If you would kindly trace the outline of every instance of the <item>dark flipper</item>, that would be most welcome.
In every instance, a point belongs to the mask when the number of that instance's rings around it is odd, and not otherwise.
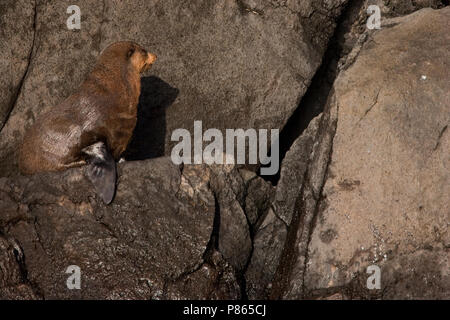
[[[87,161],[88,165],[86,171],[86,175],[94,186],[97,193],[103,200],[107,204],[111,203],[115,193],[116,185],[116,164],[106,145],[102,142],[98,142],[83,149],[82,152],[87,155]]]

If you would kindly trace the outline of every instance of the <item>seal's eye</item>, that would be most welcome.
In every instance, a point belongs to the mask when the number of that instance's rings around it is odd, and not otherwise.
[[[127,54],[127,57],[130,58],[133,54],[135,52],[135,48],[133,47],[131,48],[130,48]]]

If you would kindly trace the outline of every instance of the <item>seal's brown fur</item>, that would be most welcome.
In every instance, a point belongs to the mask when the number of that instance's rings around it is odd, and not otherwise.
[[[103,141],[116,161],[126,148],[136,124],[137,106],[140,93],[140,73],[148,69],[156,59],[155,55],[149,53],[136,43],[130,42],[117,42],[106,48],[101,54],[93,70],[87,77],[78,90],[59,105],[41,116],[25,134],[19,157],[19,169],[24,174],[31,174],[44,171],[57,171],[76,166],[83,165],[86,161],[81,150],[99,141]]]

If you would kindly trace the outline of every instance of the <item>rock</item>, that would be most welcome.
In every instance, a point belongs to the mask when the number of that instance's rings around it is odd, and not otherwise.
[[[167,157],[149,161],[126,162],[119,167],[119,182],[116,196],[112,205],[106,206],[95,196],[92,186],[82,174],[83,168],[69,170],[63,173],[42,174],[31,177],[4,178],[0,180],[0,205],[2,212],[0,219],[1,230],[17,243],[22,250],[28,279],[44,299],[69,298],[98,299],[114,298],[123,299],[156,299],[165,297],[165,284],[196,271],[204,262],[203,256],[206,251],[212,231],[215,207],[213,194],[208,190],[202,197],[188,194],[181,184],[181,172]],[[66,281],[69,275],[64,272],[71,264],[81,268],[81,290],[67,290]],[[203,190],[201,181],[192,187],[197,193]]]
[[[201,120],[204,128],[268,128],[281,128],[298,104],[322,59],[328,40],[332,34],[338,17],[346,0],[333,1],[304,1],[230,0],[213,2],[208,0],[198,0],[187,3],[176,1],[147,1],[137,4],[133,1],[102,1],[85,0],[77,2],[82,14],[81,30],[68,30],[65,23],[70,15],[66,13],[67,3],[60,2],[56,3],[38,2],[36,20],[36,45],[26,78],[11,116],[0,134],[0,176],[10,176],[16,174],[16,147],[26,130],[33,122],[36,116],[55,106],[76,89],[92,66],[101,49],[116,40],[133,39],[156,53],[159,59],[150,73],[179,92],[175,100],[172,93],[162,105],[167,110],[158,110],[159,115],[138,127],[154,127],[164,131],[162,145],[150,145],[159,152],[169,155],[174,144],[170,139],[173,130],[179,128],[193,129],[194,120]],[[141,150],[146,157],[153,155],[153,151]],[[128,155],[134,159],[143,157]],[[146,139],[149,132],[144,130]]]
[[[0,270],[2,271],[0,274],[0,298],[3,299],[13,300],[22,299],[35,299],[39,297],[39,294],[34,292],[31,284],[27,278],[27,272],[24,266],[23,253],[21,248],[14,240],[6,238],[0,235]]]
[[[270,293],[273,280],[280,261],[287,237],[288,232],[288,228],[292,221],[292,216],[296,210],[295,205],[303,185],[305,173],[308,166],[319,125],[321,116],[317,116],[303,133],[294,143],[282,161],[280,179],[276,188],[275,195],[268,213],[255,231],[252,257],[248,268],[246,272],[247,294],[249,298],[256,299],[267,298]]]
[[[338,76],[334,86],[335,91],[329,103],[338,110],[337,130],[333,143],[333,152],[315,227],[312,233],[307,254],[300,255],[293,269],[306,267],[304,291],[297,284],[300,278],[293,272],[284,297],[293,298],[350,286],[355,283],[359,284],[352,294],[353,298],[374,295],[383,298],[447,298],[450,290],[449,268],[448,197],[443,190],[449,190],[449,134],[447,129],[449,121],[450,82],[448,70],[450,36],[448,32],[449,7],[439,10],[425,9],[391,21],[391,26],[370,34],[354,62]],[[381,268],[381,290],[366,290],[366,268],[373,263]]]
[[[449,11],[447,7],[439,11],[423,10],[409,16],[387,21],[389,27],[375,33],[364,34],[352,53],[340,65],[339,74],[313,139],[303,135],[294,143],[283,162],[275,199],[279,204],[275,204],[256,233],[252,258],[246,274],[248,296],[253,299],[270,298],[298,299],[307,297],[331,299],[400,297],[419,298],[445,298],[448,290],[448,213],[442,193],[437,190],[448,190],[448,158],[445,154],[448,117],[448,75],[445,71],[445,63],[448,59],[448,37],[444,30]],[[374,263],[382,265],[383,289],[373,291],[367,290],[366,283],[367,278],[366,267]],[[434,264],[420,264],[420,259],[433,258]],[[418,278],[421,282],[417,290],[408,290]],[[305,158],[304,146],[311,146],[311,153]],[[408,275],[400,275],[401,270],[409,270]],[[417,185],[425,185],[427,189],[417,189]],[[428,207],[429,214],[419,213]]]
[[[450,279],[450,263],[448,247],[438,246],[431,248],[419,249],[414,252],[396,256],[391,260],[386,261],[382,269],[382,285],[384,292],[380,296],[384,299],[397,299],[401,297],[405,299],[437,299],[448,300],[450,297],[449,285]]]
[[[345,60],[351,60],[355,58],[353,55],[346,57],[352,49],[359,48],[361,44],[365,42],[365,37],[360,37],[366,35],[368,18],[376,12],[367,9],[372,5],[378,6],[380,10],[381,28],[389,27],[392,22],[389,22],[391,18],[405,15],[421,9],[431,7],[435,9],[446,6],[445,1],[441,0],[366,0],[363,1],[352,1],[346,8],[339,23],[339,27],[336,31],[335,40],[337,43],[337,50],[341,50],[340,64],[345,64]],[[352,50],[357,53],[359,50]],[[329,46],[333,46],[332,42]]]
[[[418,10],[425,8],[432,8],[436,9],[444,7],[446,4],[446,0],[394,0],[384,1],[387,3],[385,4],[378,0],[372,2],[379,4],[382,9],[382,12],[386,14],[389,17],[406,15]],[[368,1],[370,4],[370,0]]]
[[[247,295],[249,299],[264,299],[269,296],[272,286],[272,281],[280,261],[281,254],[283,250],[287,235],[287,227],[285,223],[275,215],[271,208],[267,214],[255,235],[253,242],[253,253],[248,267],[245,274]]]
[[[31,57],[35,35],[34,21],[35,15],[35,5],[30,1],[24,1],[4,0],[0,5],[0,42],[0,52],[2,52],[2,57],[0,60],[0,72],[2,76],[0,80],[0,91],[2,94],[0,97],[0,132],[3,127],[8,117],[9,113],[13,108],[20,92],[27,73]]]
[[[301,294],[303,290],[303,282],[308,255],[308,246],[311,235],[314,229],[317,215],[320,208],[323,187],[326,177],[333,146],[333,140],[336,130],[337,120],[337,106],[332,96],[331,96],[321,117],[312,151],[310,156],[310,160],[304,176],[303,185],[299,194],[296,199],[294,207],[293,218],[288,231],[286,243],[280,258],[280,262],[274,279],[270,297],[274,299],[297,299],[302,298]]]
[[[275,199],[273,205],[278,217],[284,221],[287,225],[291,224],[296,200],[300,192],[304,182],[304,178],[309,162],[315,141],[321,117],[321,114],[311,121],[309,125],[302,135],[296,139],[290,149],[286,154],[281,167],[280,179],[277,185],[277,190]]]
[[[264,195],[270,196],[270,184],[255,176],[246,185],[239,170],[234,166],[185,165],[181,168],[173,164],[169,157],[150,160],[125,162],[119,165],[117,193],[112,204],[107,206],[96,196],[93,188],[83,174],[85,168],[72,169],[61,173],[40,174],[29,177],[0,178],[0,235],[5,234],[9,238],[0,238],[0,256],[10,275],[0,282],[0,297],[60,299],[240,299],[242,273],[248,263],[252,248],[251,229],[243,208],[252,199],[253,208],[259,213],[266,202]],[[68,290],[66,286],[68,276],[65,272],[70,265],[80,266],[82,290]]]
[[[241,175],[235,166],[226,166],[212,165],[211,189],[214,193],[216,201],[216,214],[219,220],[218,231],[218,245],[217,249],[221,252],[226,260],[234,267],[238,270],[243,270],[249,260],[252,249],[252,242],[250,232],[250,227],[243,209],[244,185]]]
[[[271,184],[260,177],[253,173],[254,177],[247,182],[247,195],[245,199],[245,212],[252,231],[257,230],[257,225],[261,217],[265,216],[269,209],[274,195],[275,188]],[[244,170],[241,170],[241,175]]]
[[[168,286],[166,298],[169,299],[175,299],[186,298],[195,300],[202,299],[216,300],[219,299],[241,299],[241,290],[233,268],[226,262],[218,251],[214,251],[210,262],[204,263],[198,270],[171,283]]]

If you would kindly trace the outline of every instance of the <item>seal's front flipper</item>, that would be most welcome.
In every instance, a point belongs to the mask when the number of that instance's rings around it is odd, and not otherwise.
[[[82,152],[87,155],[87,161],[88,165],[86,171],[86,175],[95,187],[97,193],[103,200],[107,204],[111,203],[115,193],[116,185],[116,164],[106,145],[102,142],[98,142],[81,150]]]

